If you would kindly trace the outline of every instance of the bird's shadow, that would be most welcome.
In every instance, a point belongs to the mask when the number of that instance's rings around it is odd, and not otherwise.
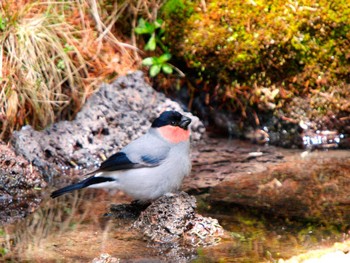
[[[136,200],[128,204],[112,204],[110,207],[109,212],[103,215],[106,217],[117,219],[137,219],[140,215],[151,203],[139,202],[141,201]]]

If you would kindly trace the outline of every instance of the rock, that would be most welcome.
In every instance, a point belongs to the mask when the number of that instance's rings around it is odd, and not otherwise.
[[[268,166],[266,170],[262,172],[239,174],[213,187],[210,191],[209,201],[214,202],[228,203],[232,205],[239,205],[252,209],[268,213],[269,215],[280,216],[285,218],[313,220],[336,223],[348,222],[350,219],[350,201],[348,193],[348,185],[350,185],[350,164],[349,160],[350,154],[345,152],[341,152],[330,154],[326,152],[315,152],[306,156],[302,155],[298,158],[295,156],[285,159],[286,163],[280,163]]]
[[[15,154],[14,149],[0,142],[0,223],[10,223],[25,216],[36,208],[37,208],[42,199],[38,197],[41,189],[46,187],[46,184],[43,179],[37,168],[22,157]]]
[[[196,206],[196,199],[184,192],[166,195],[149,204],[136,202],[129,204],[124,204],[112,205],[109,212],[104,215],[104,220],[112,220],[116,219],[120,222],[128,222],[132,221],[131,231],[137,230],[134,235],[144,237],[147,242],[147,246],[157,251],[158,256],[155,258],[142,258],[140,262],[177,262],[181,263],[190,262],[196,258],[197,254],[196,248],[199,246],[203,247],[218,244],[224,234],[223,228],[219,225],[217,220],[209,217],[203,217],[195,212]]]
[[[193,218],[195,213],[196,203],[195,198],[183,192],[179,193],[181,194],[168,195],[161,197],[154,202],[140,215],[139,219],[135,222],[134,226],[142,231],[144,235],[150,238],[151,240],[162,243],[169,243],[177,241],[185,231],[189,220]]]
[[[35,131],[31,126],[26,126],[13,134],[12,142],[17,152],[39,167],[46,176],[50,178],[53,169],[52,164],[60,165],[64,167],[90,167],[98,165],[102,159],[116,152],[132,140],[136,139],[147,131],[151,123],[162,111],[172,109],[183,112],[178,104],[166,98],[164,94],[157,92],[145,82],[142,72],[138,71],[119,78],[112,84],[103,84],[99,90],[91,96],[73,121],[63,121],[56,123],[42,131]],[[192,126],[193,140],[199,140],[205,131],[204,126],[199,120],[190,113],[184,113],[193,119]]]
[[[149,239],[154,242],[162,244],[185,244],[193,246],[204,246],[214,244],[220,240],[220,238],[223,234],[223,230],[216,219],[202,217],[202,216],[195,213],[196,201],[194,197],[184,192],[181,192],[176,194],[168,195],[159,198],[143,211],[138,219],[134,224],[134,227],[138,229]]]
[[[189,177],[185,177],[182,189],[191,194],[201,194],[206,193],[213,187],[223,182],[236,180],[234,179],[240,175],[246,175],[248,176],[253,173],[263,172],[267,170],[267,166],[276,163],[284,162],[284,156],[278,148],[266,145],[262,146],[255,145],[248,142],[235,140],[219,139],[206,138],[195,145],[192,149],[191,155],[192,163],[192,171]]]
[[[214,245],[219,243],[224,233],[223,229],[220,225],[217,219],[214,219],[210,217],[206,217],[196,214],[192,220],[191,225],[184,233],[184,239],[186,244],[189,244],[195,247],[203,247],[211,245]]]

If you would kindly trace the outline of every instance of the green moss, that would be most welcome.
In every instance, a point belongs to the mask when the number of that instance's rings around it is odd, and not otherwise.
[[[177,0],[170,0],[164,7],[167,26],[167,41],[172,48],[172,53],[184,59],[188,68],[192,69],[197,75],[197,81],[204,83],[209,83],[210,93],[218,97],[220,102],[224,102],[227,108],[234,109],[233,105],[240,105],[235,108],[243,111],[247,106],[255,106],[262,109],[281,108],[294,96],[307,96],[311,89],[321,89],[326,87],[326,92],[330,90],[329,86],[349,82],[350,66],[349,52],[350,48],[350,1],[336,1],[338,2],[306,0],[295,2],[288,2],[280,0],[271,0],[249,1],[244,0],[230,1],[219,0],[207,1],[204,8],[200,2],[193,3]],[[264,87],[273,87],[284,90],[269,100],[263,99],[260,90]],[[335,108],[333,103],[319,109],[320,113],[325,114],[329,108]]]
[[[182,18],[191,16],[194,10],[193,11],[192,5],[193,5],[191,1],[181,0],[170,0],[165,2],[165,4],[161,7],[160,11],[163,17],[167,18],[165,19],[170,19],[176,17],[182,17]]]

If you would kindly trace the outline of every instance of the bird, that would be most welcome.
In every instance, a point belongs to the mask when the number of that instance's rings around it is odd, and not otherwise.
[[[164,195],[174,193],[178,191],[185,176],[189,175],[191,170],[190,149],[190,131],[189,126],[192,120],[188,117],[183,115],[177,111],[163,111],[152,123],[150,128],[144,135],[133,141],[101,163],[98,169],[90,173],[86,174],[87,178],[77,183],[62,188],[52,192],[50,196],[54,198],[58,197],[66,193],[84,188],[98,188],[117,189],[122,191],[139,202],[150,202]]]

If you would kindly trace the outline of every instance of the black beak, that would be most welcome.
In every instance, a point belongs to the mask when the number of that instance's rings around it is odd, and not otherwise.
[[[180,127],[184,129],[187,129],[190,123],[191,123],[191,119],[185,116],[182,116],[181,120],[179,124],[179,128]]]

